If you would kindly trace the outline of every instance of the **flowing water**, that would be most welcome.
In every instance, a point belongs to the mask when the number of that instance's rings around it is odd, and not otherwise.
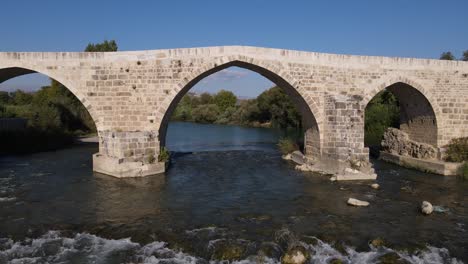
[[[237,263],[279,263],[286,249],[300,245],[310,253],[309,263],[329,263],[340,259],[344,263],[379,263],[385,258],[400,258],[399,263],[468,263],[468,182],[455,177],[444,177],[410,170],[373,160],[381,190],[369,188],[369,182],[331,182],[327,176],[296,171],[293,164],[283,160],[275,145],[281,133],[270,129],[181,123],[171,123],[168,132],[168,148],[174,151],[170,167],[166,174],[142,178],[120,179],[93,173],[91,155],[97,151],[97,145],[83,145],[57,151],[23,156],[0,157],[0,263],[217,263],[227,258]],[[423,216],[419,211],[420,202],[427,200],[436,205],[434,214]],[[346,201],[349,197],[370,201],[370,207],[360,208],[347,206]],[[368,242],[378,238],[384,241],[384,246],[374,246]]]

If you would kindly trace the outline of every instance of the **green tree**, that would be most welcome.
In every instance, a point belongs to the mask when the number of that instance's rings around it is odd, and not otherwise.
[[[193,96],[189,94],[186,94],[181,100],[177,106],[173,114],[172,118],[173,120],[182,121],[191,121],[192,119],[192,102]]]
[[[31,104],[31,103],[33,99],[33,94],[29,93],[27,93],[21,90],[16,90],[18,91],[13,92],[12,96],[12,100],[13,104],[18,105],[24,105]]]
[[[455,60],[455,56],[449,51],[445,52],[443,52],[440,57],[440,60]]]
[[[279,87],[276,86],[264,92],[257,97],[259,111],[259,115],[258,117],[260,122],[271,121],[274,127],[286,128],[291,127],[297,128],[301,127],[301,115],[296,109],[293,103],[288,95]]]
[[[460,59],[463,61],[468,61],[468,50],[467,50],[463,52],[463,57]]]
[[[4,91],[0,91],[0,105],[4,105],[12,103],[11,102],[11,98],[8,92]]]
[[[218,117],[219,113],[219,109],[217,105],[215,104],[210,104],[206,105],[200,105],[196,107],[192,110],[192,113],[193,121],[201,123],[212,123],[216,121]]]
[[[85,52],[113,52],[118,50],[118,48],[117,44],[115,40],[109,40],[111,41],[105,40],[104,42],[100,43],[89,43],[85,49]]]
[[[388,127],[393,127],[398,128],[400,119],[400,110],[398,101],[396,97],[388,90],[384,90],[376,95],[368,104],[365,111],[365,142],[366,146],[379,146],[384,134]]]
[[[199,102],[197,103],[202,104],[209,104],[213,103],[213,97],[208,93],[205,92],[203,93],[199,96]]]
[[[213,102],[217,105],[220,112],[223,113],[229,108],[231,107],[235,107],[235,106],[237,102],[237,98],[232,92],[224,90],[220,90],[213,98]]]

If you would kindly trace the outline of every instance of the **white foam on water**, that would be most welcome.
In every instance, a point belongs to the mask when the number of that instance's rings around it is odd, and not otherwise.
[[[38,238],[15,242],[10,239],[0,239],[0,263],[67,263],[71,262],[78,263],[172,263],[176,264],[189,263],[200,263],[205,261],[198,257],[170,249],[165,242],[157,241],[144,245],[133,242],[129,238],[119,239],[107,239],[85,233],[79,233],[72,237],[65,237],[56,231],[50,231]],[[308,263],[319,264],[329,263],[332,259],[339,259],[344,263],[356,263],[363,264],[379,262],[379,257],[389,253],[396,254],[401,258],[411,263],[418,264],[433,264],[437,263],[458,264],[463,262],[451,257],[447,249],[429,246],[423,250],[412,254],[383,247],[376,248],[372,246],[370,251],[360,252],[351,247],[345,247],[346,253],[342,253],[329,244],[318,239],[316,244],[304,244],[305,248],[309,251],[311,258]],[[275,259],[260,255],[254,255],[241,260],[230,262],[238,264],[264,263],[273,264],[280,263],[280,259]],[[215,264],[224,262],[210,259],[209,263]]]

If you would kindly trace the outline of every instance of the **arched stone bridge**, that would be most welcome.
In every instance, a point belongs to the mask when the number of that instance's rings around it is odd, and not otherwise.
[[[293,99],[303,115],[307,131],[305,138],[305,154],[312,160],[329,160],[341,165],[353,159],[368,160],[368,149],[364,147],[364,111],[367,104],[379,91],[388,88],[399,97],[402,112],[400,129],[408,133],[411,139],[433,145],[440,151],[451,139],[468,135],[468,63],[458,61],[342,55],[242,46],[223,46],[217,47],[98,53],[78,52],[0,52],[0,82],[22,75],[35,72],[42,73],[64,84],[85,106],[94,120],[99,134],[99,152],[94,157],[94,170],[119,177],[142,176],[164,171],[164,165],[154,161],[165,141],[166,128],[171,114],[178,102],[189,89],[204,77],[230,66],[243,67],[259,73],[283,88]]]

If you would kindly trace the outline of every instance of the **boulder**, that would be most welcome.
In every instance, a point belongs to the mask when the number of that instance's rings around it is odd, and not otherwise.
[[[363,201],[353,198],[349,198],[347,202],[348,205],[357,206],[365,206],[363,207],[369,206],[369,202],[365,201]]]
[[[390,153],[405,156],[422,159],[436,159],[437,153],[436,149],[432,145],[415,141],[410,139],[407,133],[395,128],[388,128],[384,134],[382,142],[381,141],[382,150]]]
[[[421,212],[426,215],[428,215],[432,213],[433,211],[433,207],[431,203],[427,201],[423,201],[421,205]]]
[[[296,247],[290,249],[282,256],[281,261],[282,264],[301,264],[306,263],[306,261],[310,258],[310,254],[309,253],[304,247],[300,246],[296,246]]]

